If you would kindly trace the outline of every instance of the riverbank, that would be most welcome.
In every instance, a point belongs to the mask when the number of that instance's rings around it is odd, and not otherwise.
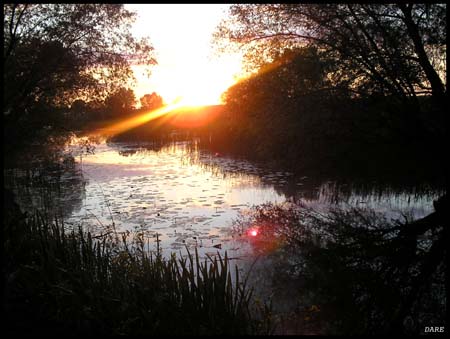
[[[443,139],[443,117],[433,105],[432,98],[424,97],[419,100],[421,108],[415,107],[413,102],[400,102],[394,98],[384,97],[371,97],[366,99],[322,98],[312,95],[302,97],[300,102],[286,102],[284,106],[276,98],[270,99],[280,103],[276,112],[266,112],[262,102],[253,107],[234,104],[193,108],[179,112],[175,112],[114,136],[110,140],[114,142],[128,142],[162,140],[184,140],[196,137],[200,139],[200,146],[220,155],[239,156],[296,173],[342,176],[375,180],[379,177],[391,177],[393,181],[403,178],[409,178],[411,182],[433,179],[443,182],[446,171],[446,164],[442,156],[445,146]]]
[[[409,176],[417,181],[426,178],[445,178],[446,164],[443,158],[444,151],[445,117],[433,104],[432,98],[424,97],[419,100],[421,108],[414,106],[414,102],[400,102],[394,98],[372,97],[365,99],[325,98],[312,95],[290,100],[273,97],[266,99],[271,102],[272,112],[262,102],[251,105],[236,98],[236,102],[225,106],[225,112],[222,117],[211,124],[207,135],[201,136],[202,146],[210,148],[215,152],[237,154],[256,160],[279,166],[294,172],[315,173],[319,172],[324,175],[344,175],[374,179],[381,176],[402,177]]]

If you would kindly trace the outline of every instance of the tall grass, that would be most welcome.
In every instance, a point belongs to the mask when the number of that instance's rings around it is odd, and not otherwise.
[[[227,256],[200,260],[197,251],[183,258],[173,255],[168,259],[163,258],[159,252],[152,254],[144,250],[145,240],[139,236],[132,244],[124,237],[117,243],[105,237],[93,238],[89,232],[85,232],[80,228],[68,232],[58,220],[50,223],[38,213],[26,218],[11,213],[4,217],[5,272],[7,331],[12,333],[83,334],[227,334],[231,335],[265,333],[270,332],[270,311],[266,306],[256,309],[252,301],[252,289],[240,280],[237,269],[233,283]]]

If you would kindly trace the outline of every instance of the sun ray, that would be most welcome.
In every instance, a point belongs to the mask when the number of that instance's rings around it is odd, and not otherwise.
[[[105,127],[99,129],[95,131],[95,134],[99,134],[105,136],[113,136],[134,128],[139,126],[150,121],[161,117],[170,113],[183,105],[180,103],[173,103],[165,106],[154,110],[144,112],[136,116],[117,122]]]

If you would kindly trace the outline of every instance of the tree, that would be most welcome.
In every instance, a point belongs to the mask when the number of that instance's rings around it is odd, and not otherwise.
[[[402,3],[398,5],[403,15],[402,19],[407,28],[408,34],[414,45],[414,49],[417,56],[417,61],[421,66],[430,84],[433,96],[443,100],[446,93],[446,89],[442,81],[429,58],[426,51],[427,45],[439,48],[446,45],[446,35],[445,6],[437,8],[438,12],[430,13],[433,8],[426,5],[422,5],[423,7],[418,10],[411,4],[404,4]],[[418,22],[424,14],[433,24],[424,27],[420,27]],[[424,44],[422,36],[426,39]]]
[[[122,87],[105,99],[105,109],[108,114],[107,118],[114,118],[123,117],[130,114],[134,110],[136,101],[134,93],[132,89],[129,89]]]
[[[327,165],[319,156],[323,154],[331,155],[338,150],[336,159],[357,163],[349,159],[360,157],[367,164],[374,159],[386,160],[392,158],[402,163],[409,158],[418,159],[402,171],[401,176],[417,168],[428,168],[437,173],[444,167],[443,157],[447,128],[440,118],[428,119],[441,125],[435,130],[444,133],[424,134],[422,124],[406,138],[389,130],[382,156],[370,144],[383,145],[383,140],[377,132],[378,124],[366,123],[362,118],[367,113],[378,118],[380,123],[386,123],[386,112],[402,113],[421,113],[416,105],[428,101],[419,95],[425,94],[435,100],[434,107],[427,112],[446,114],[446,80],[445,76],[446,22],[446,4],[306,4],[268,4],[264,5],[233,5],[230,11],[231,19],[223,22],[215,34],[220,48],[235,43],[246,49],[249,68],[258,70],[255,75],[230,88],[225,98],[233,107],[232,113],[244,113],[252,120],[244,125],[243,130],[257,140],[252,144],[254,153],[264,145],[264,138],[275,144],[282,140],[283,150],[275,150],[286,159],[296,152],[307,154],[299,160],[318,159],[313,173]],[[441,210],[411,224],[400,224],[382,231],[369,225],[353,227],[360,220],[370,220],[360,214],[339,216],[329,229],[335,236],[335,244],[327,243],[325,249],[306,254],[312,263],[308,273],[313,275],[312,283],[325,282],[321,290],[330,292],[330,300],[342,299],[345,305],[356,296],[355,302],[350,309],[357,318],[346,315],[346,319],[356,319],[349,324],[351,330],[356,330],[359,316],[362,321],[367,313],[371,317],[362,329],[382,331],[402,329],[404,322],[435,290],[436,278],[442,287],[445,283],[445,243],[448,219],[444,206],[449,204],[447,195],[440,199]],[[327,119],[327,107],[312,106],[305,108],[306,101],[301,96],[302,81],[298,82],[295,75],[304,73],[289,63],[292,72],[285,73],[283,66],[272,69],[266,65],[277,64],[280,52],[300,46],[314,46],[326,73],[311,72],[323,80],[307,84],[308,77],[304,78],[305,87],[316,90],[339,87],[363,99],[341,101],[349,106],[331,106],[330,113],[338,113],[337,124],[323,124]],[[292,128],[290,124],[275,125],[288,111],[301,113],[292,122],[300,122],[308,128],[293,128],[297,132],[295,147],[291,152],[289,140],[278,137],[277,132]],[[301,140],[312,141],[317,134],[326,147],[314,148],[316,143],[303,144]],[[333,277],[326,278],[321,274],[314,276],[321,264],[325,264],[325,272],[332,272]],[[298,105],[287,96],[289,88],[296,89],[295,97],[300,98]],[[311,112],[320,116],[312,123],[302,116]],[[439,310],[445,310],[445,295],[438,295]],[[366,130],[358,144],[356,129]],[[339,275],[344,278],[341,284],[327,284],[337,280]],[[294,229],[304,236],[304,230],[295,223]],[[347,143],[346,125],[351,127],[349,135],[352,139]],[[333,220],[329,213],[316,220]],[[310,247],[300,242],[298,248],[309,251]],[[427,159],[419,148],[426,144]],[[398,120],[403,124],[410,121],[402,115]],[[327,106],[333,96],[326,96],[323,100]],[[237,118],[234,127],[239,128],[243,122]],[[428,245],[419,244],[419,240],[423,236]],[[367,165],[365,169],[375,167],[379,178],[378,166]],[[402,142],[397,149],[393,138]],[[249,215],[259,225],[265,223]],[[339,167],[331,162],[333,172]],[[277,104],[288,105],[276,110]],[[399,100],[400,105],[393,105],[394,100]],[[408,151],[413,157],[403,157]],[[299,58],[299,65],[307,61]],[[433,305],[423,313],[435,309]],[[285,85],[294,80],[294,86]],[[345,242],[348,235],[352,241]],[[323,103],[315,100],[314,105]]]
[[[163,106],[163,98],[155,92],[150,93],[152,94],[146,94],[140,98],[141,108],[141,109],[146,110],[151,110],[159,108]]]
[[[280,4],[255,5],[241,4],[230,7],[230,19],[223,21],[215,34],[217,43],[223,48],[235,43],[246,48],[250,66],[259,66],[263,60],[273,60],[273,55],[286,48],[308,44],[317,46],[318,50],[329,59],[333,59],[336,65],[330,75],[336,84],[346,83],[348,89],[361,95],[376,93],[401,97],[414,97],[419,94],[432,93],[434,97],[440,98],[446,94],[445,69],[446,31],[446,4],[420,4],[406,5],[384,4]]]
[[[36,125],[30,128],[30,121],[37,123],[43,115],[56,110],[68,110],[72,102],[78,99],[86,101],[103,100],[133,79],[130,64],[135,63],[151,65],[155,64],[152,46],[144,39],[138,41],[130,34],[130,23],[134,20],[135,14],[124,9],[123,5],[99,4],[3,4],[4,22],[4,104],[3,108],[6,134],[6,140],[14,140],[24,133],[24,128],[29,130],[29,138],[43,126]]]
[[[321,58],[315,47],[303,47],[286,50],[272,61],[262,65],[256,73],[232,86],[222,95],[226,106],[227,117],[222,120],[221,128],[226,130],[227,137],[240,146],[240,151],[251,150],[251,156],[263,159],[275,159],[281,156],[296,161],[300,155],[310,154],[305,150],[308,143],[309,149],[313,148],[312,144],[318,145],[315,134],[320,135],[320,139],[325,140],[326,129],[324,125],[320,134],[315,132],[319,120],[327,121],[330,108],[324,104],[344,99],[340,90],[331,86],[327,74],[328,63]]]

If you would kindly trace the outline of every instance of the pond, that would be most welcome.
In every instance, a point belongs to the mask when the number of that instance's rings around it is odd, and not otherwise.
[[[75,227],[80,226],[94,234],[103,234],[112,230],[130,233],[141,232],[150,240],[148,250],[156,250],[157,236],[160,249],[165,257],[174,252],[197,249],[200,256],[228,253],[229,257],[238,260],[252,254],[245,234],[240,236],[233,232],[233,223],[240,213],[245,213],[252,206],[268,202],[281,203],[288,201],[301,202],[316,209],[326,209],[330,206],[357,206],[371,208],[393,218],[420,218],[433,211],[433,202],[443,191],[423,183],[391,185],[381,182],[362,182],[300,175],[267,167],[264,163],[256,163],[201,149],[197,140],[166,143],[107,143],[103,141],[96,145],[94,152],[82,153],[78,142],[73,142],[67,151],[75,156],[75,163],[71,170],[40,172],[42,182],[53,183],[50,187],[35,185],[32,194],[18,194],[25,209],[41,208],[47,197],[56,200],[49,208],[64,218],[66,225]]]
[[[371,188],[363,188],[328,180],[319,181],[305,176],[295,176],[289,172],[270,169],[261,164],[257,164],[200,149],[196,141],[188,142],[176,142],[166,145],[114,143],[102,143],[96,146],[95,153],[77,157],[85,183],[82,201],[66,217],[66,224],[76,226],[80,225],[94,233],[107,232],[113,224],[117,232],[142,232],[149,238],[154,238],[152,251],[156,248],[156,233],[158,237],[160,249],[167,256],[174,252],[197,248],[200,256],[228,253],[231,258],[241,259],[249,254],[244,242],[232,232],[233,221],[252,206],[268,202],[279,203],[286,201],[299,200],[315,208],[325,208],[330,205],[353,206],[366,206],[385,213],[396,219],[404,214],[416,218],[421,217],[433,211],[432,202],[440,193],[432,190],[417,192],[413,189],[400,191],[387,187],[381,188],[373,183]]]
[[[286,281],[274,286],[274,267],[280,268],[289,259],[281,257],[261,258],[253,252],[252,239],[256,234],[236,232],[234,224],[238,217],[247,213],[252,206],[267,203],[301,202],[318,210],[325,210],[331,206],[349,207],[356,206],[371,208],[391,218],[419,218],[433,212],[433,202],[443,191],[426,183],[392,185],[381,182],[358,182],[346,179],[313,177],[270,168],[263,163],[257,163],[212,152],[200,148],[196,140],[165,143],[99,143],[92,154],[80,152],[76,143],[67,150],[76,157],[70,171],[59,172],[57,179],[50,173],[44,181],[57,183],[49,190],[36,185],[34,194],[19,194],[22,206],[31,210],[44,201],[42,194],[52,195],[56,210],[47,209],[48,215],[54,212],[64,219],[65,225],[72,227],[80,226],[96,235],[105,234],[114,230],[132,237],[136,232],[145,236],[149,252],[159,249],[166,258],[172,253],[186,256],[186,247],[192,253],[197,250],[201,258],[226,253],[241,270],[247,271],[252,268],[253,282],[257,281],[257,292],[261,295],[270,295],[276,299],[275,308],[276,312],[287,312],[296,306],[295,288]],[[254,265],[257,256],[259,261]]]
[[[244,255],[233,240],[230,230],[232,222],[240,212],[255,204],[261,204],[268,201],[281,202],[285,201],[285,196],[276,190],[270,182],[286,183],[290,173],[286,172],[266,173],[268,182],[264,182],[264,175],[261,169],[250,163],[200,151],[195,143],[179,142],[157,149],[152,149],[151,145],[111,144],[102,144],[97,146],[95,153],[82,158],[82,173],[86,180],[85,197],[81,206],[71,214],[66,223],[74,225],[81,225],[94,231],[102,230],[113,223],[118,232],[143,232],[150,238],[154,238],[158,235],[160,249],[165,257],[180,250],[197,248],[200,257],[228,252],[228,256],[236,258]]]

